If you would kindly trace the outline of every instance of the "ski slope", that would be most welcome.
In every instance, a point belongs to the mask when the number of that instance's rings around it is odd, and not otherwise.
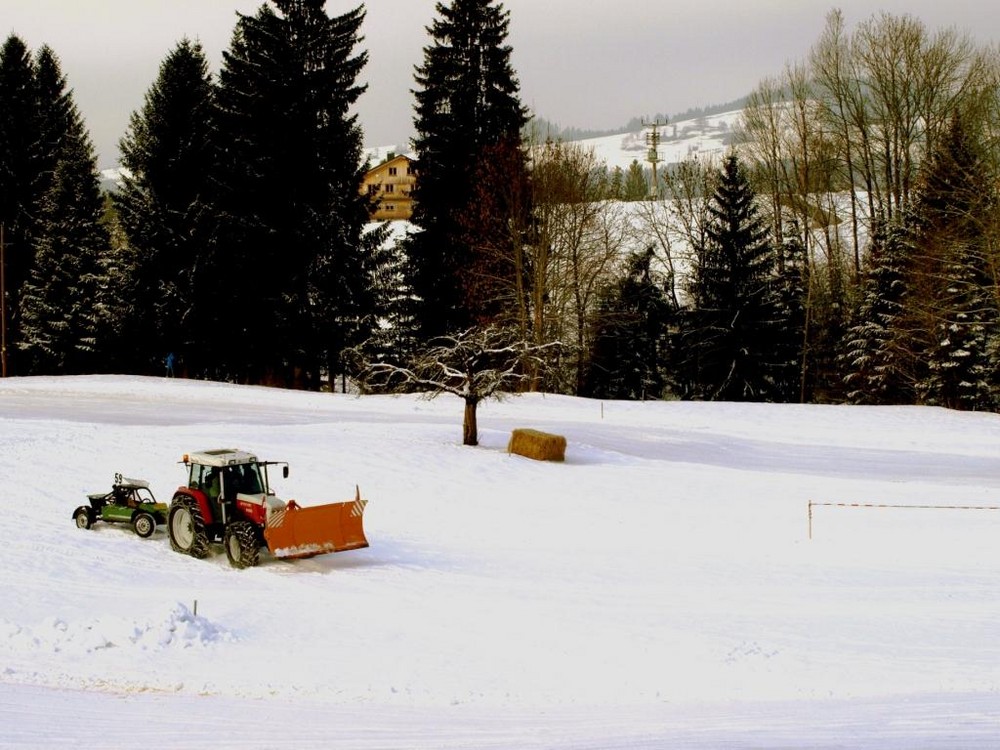
[[[1000,417],[930,408],[602,402],[533,394],[480,406],[480,447],[462,447],[459,399],[315,394],[182,380],[97,376],[0,380],[0,464],[4,517],[0,532],[0,744],[3,748],[253,748],[996,748],[1000,742],[1000,510],[957,510],[957,506],[1000,507]],[[88,493],[107,490],[115,473],[146,479],[162,502],[184,481],[183,452],[232,446],[292,464],[290,478],[276,482],[279,495],[307,505],[353,498],[356,483],[367,500],[368,549],[292,562],[263,557],[257,569],[231,570],[220,548],[204,562],[172,552],[163,528],[144,541],[122,525],[75,529],[70,516]],[[565,464],[538,463],[505,452],[515,426],[563,433],[569,442]],[[954,506],[950,509],[814,507],[809,540],[808,502]]]

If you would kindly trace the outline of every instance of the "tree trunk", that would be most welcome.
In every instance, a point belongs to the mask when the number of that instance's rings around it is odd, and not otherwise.
[[[470,397],[466,397],[465,402],[463,429],[463,444],[469,446],[474,446],[478,445],[478,437],[477,414],[478,399]]]

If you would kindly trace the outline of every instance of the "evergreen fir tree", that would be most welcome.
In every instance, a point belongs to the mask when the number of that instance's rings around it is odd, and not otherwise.
[[[608,182],[608,193],[606,197],[609,200],[624,200],[625,194],[625,174],[620,166],[616,166],[611,170]]]
[[[215,298],[195,299],[191,285],[208,238],[200,221],[209,187],[206,167],[210,164],[213,88],[202,46],[185,39],[162,62],[157,80],[146,94],[144,107],[131,115],[128,131],[121,141],[122,164],[126,169],[120,190],[112,197],[126,238],[128,259],[120,259],[128,269],[121,295],[119,339],[123,345],[116,358],[125,368],[158,373],[164,357],[170,352],[182,355],[194,373],[200,371],[195,351],[199,330],[195,323],[203,306],[216,305]]]
[[[666,290],[667,282],[657,278],[652,266],[654,256],[653,248],[630,256],[624,276],[604,288],[600,296],[595,317],[592,352],[588,368],[586,395],[595,398],[620,399],[657,399],[663,397],[666,387],[664,370],[667,359],[668,328],[673,312]]]
[[[774,292],[777,259],[768,239],[768,229],[754,204],[755,196],[745,173],[735,156],[730,155],[723,163],[718,184],[709,204],[710,217],[705,246],[696,249],[697,260],[691,292],[692,309],[683,316],[678,346],[683,360],[679,372],[686,396],[710,400],[759,401],[780,398],[774,373],[777,342],[787,321],[781,320]]]
[[[627,171],[623,188],[623,200],[632,202],[648,200],[650,193],[649,181],[645,172],[638,160],[633,160]]]
[[[806,255],[806,248],[795,232],[786,234],[787,239],[781,249],[782,257],[774,288],[774,300],[776,317],[775,344],[773,361],[770,368],[774,386],[773,397],[775,401],[788,402],[803,402],[807,400],[803,384],[803,341],[806,323],[806,302],[809,284],[809,265]]]
[[[480,261],[460,223],[473,191],[473,180],[480,162],[490,147],[519,145],[527,114],[519,99],[519,85],[510,62],[511,49],[506,43],[510,14],[494,0],[452,0],[450,4],[436,3],[437,16],[429,29],[433,44],[424,48],[424,63],[416,69],[416,137],[414,141],[420,175],[414,193],[415,205],[413,221],[422,230],[415,234],[407,250],[411,263],[411,285],[421,302],[419,318],[425,337],[463,330],[483,317],[482,305],[495,303],[476,286],[475,280],[484,276],[473,271]]]
[[[844,336],[843,352],[839,358],[847,390],[847,401],[856,404],[880,404],[911,403],[914,397],[912,379],[908,375],[907,354],[903,335],[905,307],[907,302],[906,261],[909,254],[908,242],[905,230],[897,224],[877,227],[866,259],[867,269],[860,308],[855,321]]]
[[[911,312],[914,344],[911,348],[921,354],[916,371],[918,397],[925,403],[965,409],[982,409],[991,406],[989,375],[993,368],[988,344],[998,331],[998,314],[994,288],[991,241],[983,220],[997,212],[997,193],[979,147],[957,114],[944,137],[939,139],[924,167],[913,205],[913,240],[915,253],[910,282],[922,292],[914,297]]]
[[[359,193],[363,174],[361,130],[350,110],[365,88],[356,83],[368,53],[354,53],[365,12],[360,8],[332,18],[323,11],[324,0],[276,0],[251,16],[241,15],[221,71],[217,99],[216,203],[210,223],[219,228],[195,281],[195,298],[216,300],[202,323],[214,336],[211,355],[219,365],[216,376],[318,387],[321,371],[337,372],[342,348],[366,335],[364,328],[373,322],[369,276],[363,252],[380,238],[362,233],[367,220],[367,199]]]
[[[19,37],[11,34],[0,49],[0,224],[3,228],[5,247],[5,308],[9,343],[20,341],[20,297],[34,260],[34,244],[33,235],[37,213],[38,189],[37,177],[39,171],[34,157],[37,153],[38,119],[34,67],[29,49]],[[16,346],[9,344],[7,350],[8,374],[24,371],[16,365]]]
[[[102,286],[105,275],[104,263],[108,247],[107,233],[101,222],[103,207],[95,156],[92,145],[76,109],[72,106],[68,126],[61,140],[58,160],[49,190],[40,203],[40,218],[37,231],[35,260],[21,298],[22,327],[19,347],[34,374],[75,374],[102,370],[100,335],[107,322],[103,319]]]
[[[34,57],[34,100],[37,131],[32,151],[33,188],[31,194],[36,201],[49,192],[52,186],[57,164],[62,157],[62,145],[67,133],[75,127],[74,120],[77,116],[67,82],[55,53],[47,46],[43,46]]]
[[[983,410],[994,407],[991,379],[994,370],[990,345],[998,330],[996,304],[986,277],[979,266],[982,259],[974,253],[957,252],[945,270],[944,301],[947,311],[946,318],[936,324],[934,341],[927,351],[927,373],[918,385],[918,394],[924,403],[958,409]]]
[[[405,241],[386,241],[371,253],[371,269],[375,299],[375,308],[378,312],[378,320],[369,339],[363,343],[362,357],[368,362],[407,361],[417,353],[420,344],[414,299],[407,280],[408,263],[405,254]]]

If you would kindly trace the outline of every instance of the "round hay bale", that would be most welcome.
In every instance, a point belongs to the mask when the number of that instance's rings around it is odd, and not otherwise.
[[[547,461],[564,461],[567,442],[565,437],[532,429],[518,428],[513,431],[508,446],[508,452],[536,460]]]

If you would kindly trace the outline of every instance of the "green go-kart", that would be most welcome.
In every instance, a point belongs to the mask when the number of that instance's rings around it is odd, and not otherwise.
[[[159,524],[166,524],[168,509],[166,504],[157,502],[145,480],[123,478],[121,475],[116,475],[110,493],[88,494],[89,506],[80,506],[73,512],[73,520],[78,528],[89,529],[98,521],[130,524],[137,535],[143,538],[151,537]]]

